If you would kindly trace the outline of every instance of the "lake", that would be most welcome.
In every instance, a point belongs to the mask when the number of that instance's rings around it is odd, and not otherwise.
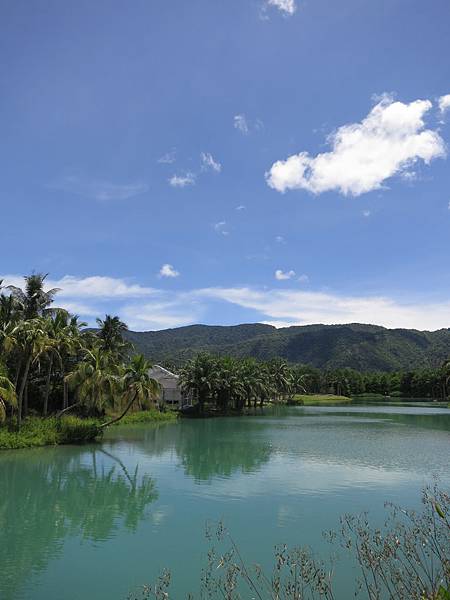
[[[450,410],[443,407],[416,405],[354,404],[342,406],[281,408],[250,417],[194,420],[159,426],[126,426],[111,429],[100,444],[0,452],[0,599],[5,600],[27,599],[34,600],[123,599],[140,585],[151,582],[163,567],[170,567],[173,577],[173,598],[183,598],[188,591],[196,593],[209,544],[204,535],[207,522],[223,521],[249,563],[271,564],[275,543],[309,545],[324,556],[329,549],[320,532],[338,527],[341,513],[369,510],[374,520],[381,520],[386,500],[419,507],[421,488],[436,475],[444,488],[450,484],[448,461],[450,453]],[[354,580],[350,564],[344,561],[338,575],[338,600],[350,598]]]

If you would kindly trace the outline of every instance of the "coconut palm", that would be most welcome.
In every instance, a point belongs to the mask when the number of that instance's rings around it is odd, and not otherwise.
[[[281,359],[273,359],[268,364],[268,369],[271,380],[271,384],[275,388],[276,396],[280,398],[290,393],[292,385],[292,380],[291,371],[287,363]]]
[[[13,334],[15,341],[15,347],[18,351],[21,357],[17,370],[18,378],[20,381],[18,392],[18,425],[20,428],[23,414],[23,402],[31,365],[42,354],[48,351],[53,342],[48,338],[46,330],[46,321],[41,317],[34,318],[20,322],[14,329]]]
[[[116,397],[120,386],[119,367],[115,365],[111,359],[111,355],[103,350],[99,347],[95,347],[85,351],[84,359],[77,363],[76,369],[64,378],[70,387],[75,390],[77,401],[69,407],[65,407],[58,415],[81,404],[86,407],[92,412],[103,413],[107,405],[111,405]]]
[[[217,359],[206,353],[201,353],[194,358],[187,362],[180,372],[180,383],[181,387],[184,392],[192,395],[199,405],[200,412],[203,413],[205,402],[213,398],[216,392],[218,377]]]
[[[23,315],[24,319],[32,319],[42,315],[47,308],[52,304],[54,297],[60,288],[55,288],[45,291],[43,286],[48,274],[38,274],[32,274],[24,277],[25,283],[25,289],[23,290],[17,286],[11,285],[7,286],[14,298],[17,302]]]
[[[8,405],[14,408],[18,407],[17,406],[17,399],[16,392],[14,384],[10,380],[5,366],[0,363],[0,423],[3,423],[6,418],[6,406]]]
[[[82,347],[82,343],[81,328],[88,324],[78,321],[78,316],[74,315],[71,316],[68,312],[62,309],[55,309],[46,319],[48,338],[54,343],[49,346],[46,354],[47,362],[47,373],[44,393],[43,414],[47,416],[51,379],[56,365],[59,366],[59,372],[63,379],[63,410],[67,404],[67,385],[64,380],[65,374],[65,365],[69,357],[77,353]]]
[[[136,402],[142,405],[154,404],[159,395],[160,389],[159,383],[148,374],[152,366],[151,364],[142,354],[133,356],[130,362],[125,368],[121,381],[122,391],[122,400],[126,406],[120,414],[120,415],[102,424],[100,427],[102,429],[122,419]]]
[[[98,336],[101,348],[105,351],[119,358],[123,358],[127,353],[131,346],[129,343],[124,341],[123,335],[128,329],[127,325],[117,316],[106,315],[104,319],[97,318],[96,320],[99,327]]]

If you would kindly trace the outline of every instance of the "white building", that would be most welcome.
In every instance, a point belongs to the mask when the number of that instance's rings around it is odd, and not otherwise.
[[[179,376],[158,365],[154,365],[149,371],[149,375],[156,380],[160,384],[161,388],[159,400],[162,403],[166,403],[175,406],[181,407],[183,403],[181,390],[179,386]]]

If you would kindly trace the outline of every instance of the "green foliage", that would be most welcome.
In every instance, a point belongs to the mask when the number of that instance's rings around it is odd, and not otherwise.
[[[177,412],[169,410],[164,412],[154,409],[140,411],[126,415],[122,420],[117,423],[117,425],[129,425],[149,423],[154,423],[173,422],[177,420],[178,416]]]
[[[82,419],[72,416],[68,416],[60,419],[54,418],[43,419],[36,417],[31,417],[24,421],[23,425],[20,430],[13,430],[6,427],[0,427],[0,449],[12,449],[61,444],[76,443],[95,440],[100,434],[97,421],[92,419]]]
[[[304,405],[327,404],[343,404],[351,402],[351,398],[343,396],[314,394],[310,395],[302,394],[296,394],[289,402],[289,404],[296,405]]]
[[[387,372],[426,367],[436,368],[448,357],[450,344],[450,329],[428,332],[403,329],[388,329],[378,326],[357,324],[339,325],[318,325],[300,326],[277,329],[269,325],[249,324],[229,327],[198,325],[160,331],[142,332],[126,332],[125,337],[132,342],[139,351],[156,362],[168,360],[180,366],[201,352],[238,358],[252,357],[264,361],[279,357],[290,363],[303,363],[328,371],[347,367],[364,372],[368,371]]]

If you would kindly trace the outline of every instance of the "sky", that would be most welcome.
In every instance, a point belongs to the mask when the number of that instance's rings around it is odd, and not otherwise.
[[[433,330],[450,326],[450,59],[450,3],[446,0],[219,0],[38,0],[0,0],[0,276],[6,284],[21,284],[23,275],[33,272],[48,273],[48,285],[60,288],[56,304],[76,313],[91,324],[106,313],[119,315],[133,330],[151,330],[200,323],[225,325],[263,321],[279,327],[305,324],[358,322]]]

